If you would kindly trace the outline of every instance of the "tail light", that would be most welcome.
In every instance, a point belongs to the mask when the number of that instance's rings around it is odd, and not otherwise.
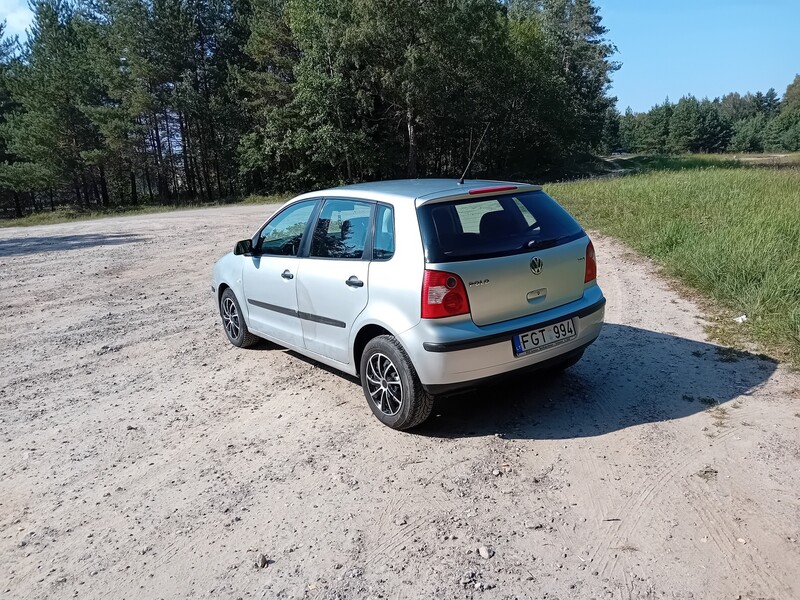
[[[422,291],[422,307],[421,314],[422,318],[442,318],[470,313],[469,301],[463,281],[458,275],[443,271],[425,270]]]
[[[596,279],[597,271],[595,252],[592,242],[590,241],[586,248],[585,265],[585,276],[584,283],[590,282]]]

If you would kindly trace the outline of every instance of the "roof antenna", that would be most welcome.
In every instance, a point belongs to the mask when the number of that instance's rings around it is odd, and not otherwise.
[[[462,175],[458,181],[459,186],[464,184],[464,179],[480,147],[485,135],[488,130],[490,123],[487,122],[487,124],[482,135],[478,142],[474,151]]]

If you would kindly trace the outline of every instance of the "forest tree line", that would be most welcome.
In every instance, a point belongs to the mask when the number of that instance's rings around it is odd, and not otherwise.
[[[773,87],[765,93],[759,92],[742,94],[734,92],[712,100],[706,99],[699,100],[688,94],[674,104],[667,100],[646,112],[634,113],[629,107],[624,114],[611,117],[607,131],[607,146],[633,153],[658,153],[663,154],[735,152],[800,152],[800,74],[788,86],[781,100]]]
[[[775,91],[699,100],[691,96],[658,105],[645,113],[617,112],[609,92],[610,75],[620,66],[611,59],[615,51],[593,0],[133,0],[32,0],[33,20],[24,39],[6,36],[0,23],[0,216],[18,216],[68,205],[84,209],[218,201],[254,193],[305,189],[347,182],[402,177],[459,175],[488,124],[488,129],[470,175],[514,179],[553,179],[574,170],[597,154],[619,149],[651,153],[800,151],[800,76],[780,99]]]
[[[352,181],[421,176],[459,176],[487,125],[488,129],[471,174],[523,179],[558,172],[571,162],[601,149],[614,99],[608,95],[613,50],[592,0],[235,0],[32,0],[33,20],[23,41],[0,34],[0,207],[8,217],[67,205],[88,208],[211,201],[273,191],[302,189]]]

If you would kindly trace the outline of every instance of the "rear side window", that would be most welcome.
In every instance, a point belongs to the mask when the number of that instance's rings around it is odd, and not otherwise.
[[[434,263],[497,257],[552,247],[577,239],[585,235],[579,224],[559,205],[542,190],[487,198],[471,199],[427,204],[417,209],[424,243],[427,262]]]
[[[326,200],[318,219],[312,238],[310,257],[352,259],[361,259],[364,252],[369,228],[372,205],[368,203],[349,200],[332,199]]]
[[[373,260],[388,260],[393,257],[395,249],[393,211],[391,207],[379,204],[377,207],[376,216],[375,233],[373,245]]]

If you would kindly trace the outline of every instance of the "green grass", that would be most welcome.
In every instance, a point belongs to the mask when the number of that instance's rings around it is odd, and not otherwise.
[[[743,163],[729,155],[696,155],[680,156],[658,155],[638,155],[636,156],[616,158],[615,162],[620,168],[640,173],[652,171],[668,171],[691,170],[706,168],[741,168]]]
[[[184,205],[150,205],[120,208],[113,208],[106,210],[86,210],[74,208],[59,208],[54,211],[46,211],[34,213],[18,219],[0,219],[0,228],[5,227],[32,226],[54,224],[75,221],[96,219],[119,216],[138,215],[204,208],[233,204],[269,204],[282,203],[291,198],[293,194],[276,194],[267,196],[263,195],[250,195],[243,199],[230,200],[222,202]]]
[[[614,157],[607,159],[621,169],[638,173],[654,171],[679,171],[712,168],[737,169],[746,168],[791,168],[800,167],[800,153],[786,154],[729,154],[696,154],[673,156],[675,155],[638,155]]]
[[[658,261],[668,273],[714,300],[732,316],[746,313],[748,320],[742,325],[734,325],[729,317],[717,335],[722,338],[743,331],[775,356],[800,366],[800,168],[784,163],[779,167],[751,167],[726,158],[693,157],[683,158],[639,157],[642,172],[616,177],[549,185],[546,190],[573,213],[585,227],[619,238],[641,253]]]

